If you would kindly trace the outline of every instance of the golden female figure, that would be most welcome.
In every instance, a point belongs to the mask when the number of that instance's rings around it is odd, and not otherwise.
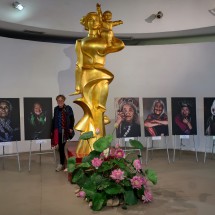
[[[105,135],[105,124],[108,124],[110,121],[108,117],[104,115],[106,108],[106,101],[107,101],[109,85],[113,79],[114,75],[104,67],[105,63],[105,58],[107,54],[119,51],[124,48],[124,43],[119,39],[114,37],[111,45],[107,43],[106,39],[101,37],[100,32],[102,23],[101,22],[99,14],[95,12],[90,12],[82,18],[80,22],[85,28],[88,32],[88,36],[82,39],[76,41],[76,49],[77,59],[75,75],[76,75],[76,90],[73,95],[81,94],[82,97],[75,100],[74,102],[83,108],[84,115],[80,121],[75,125],[75,129],[81,132],[93,131],[95,138],[89,139],[89,144],[84,141],[80,141],[78,146],[76,150],[77,157],[83,157],[89,154],[93,148],[93,144],[97,138],[99,138]],[[96,130],[99,131],[96,136]]]

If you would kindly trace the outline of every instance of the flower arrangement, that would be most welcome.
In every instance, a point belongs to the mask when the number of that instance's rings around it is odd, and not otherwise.
[[[128,159],[123,150],[118,144],[114,147],[110,147],[113,140],[113,135],[108,135],[100,138],[94,142],[94,150],[87,156],[82,159],[82,163],[76,165],[76,161],[75,157],[70,157],[68,160],[68,170],[72,175],[71,182],[76,184],[81,188],[76,191],[76,196],[84,199],[89,202],[89,206],[91,206],[92,210],[97,211],[101,210],[105,206],[116,206],[121,205],[123,209],[127,209],[127,205],[132,205],[137,204],[140,199],[144,203],[152,202],[153,197],[148,185],[149,180],[153,184],[157,184],[157,177],[155,172],[149,168],[143,171],[139,155],[136,159]],[[130,144],[137,149],[143,150],[142,144],[136,140],[129,140]],[[80,136],[80,139],[87,140],[93,137],[93,132],[86,132]]]

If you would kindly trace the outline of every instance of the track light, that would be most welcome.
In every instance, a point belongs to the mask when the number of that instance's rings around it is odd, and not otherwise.
[[[144,20],[147,21],[145,22],[151,23],[156,19],[161,19],[163,16],[163,12],[162,11],[158,11],[156,14],[152,14]]]
[[[13,2],[13,4],[12,4],[15,9],[16,7],[16,9],[21,11],[22,10],[24,9],[23,5],[20,3],[16,1],[17,2]]]

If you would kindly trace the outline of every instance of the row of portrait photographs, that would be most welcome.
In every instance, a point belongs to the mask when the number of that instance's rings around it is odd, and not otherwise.
[[[52,112],[52,98],[37,98],[24,98],[24,120],[25,136],[25,140],[31,140],[50,139],[51,130]],[[20,103],[19,98],[0,98],[0,142],[8,142],[19,141],[21,140],[20,117]]]
[[[133,97],[128,98],[122,97],[124,98],[115,98],[115,119],[118,126],[116,130],[116,134],[117,138],[134,137],[140,137],[141,135],[140,111],[139,102],[139,98]],[[196,99],[193,97],[172,97],[171,100],[172,126],[172,135],[197,135],[197,131],[196,108]],[[167,103],[166,98],[143,98],[143,122],[145,134],[145,137],[162,136],[169,136],[169,124],[167,112]],[[204,98],[204,132],[205,136],[215,136],[215,98]]]
[[[52,98],[34,98],[24,98],[24,116],[25,140],[31,140],[50,139],[52,115]],[[117,138],[133,137],[137,137],[141,136],[140,110],[139,103],[139,98],[131,97],[133,98],[115,98],[116,122],[118,126],[116,133]],[[169,134],[166,98],[143,98],[144,131],[146,137],[155,136],[162,136],[160,135],[168,136]],[[177,98],[171,98],[172,108],[172,135],[197,135],[196,120],[196,99],[185,97],[180,98],[176,97]],[[0,98],[0,142],[21,141],[20,126],[20,105],[19,98]],[[204,134],[207,136],[215,136],[215,98],[204,98]]]

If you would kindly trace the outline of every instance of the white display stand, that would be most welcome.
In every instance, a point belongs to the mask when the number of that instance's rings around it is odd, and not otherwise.
[[[206,162],[207,152],[207,146],[208,144],[207,145],[208,141],[210,144],[211,140],[210,142],[211,136],[207,136],[208,138],[206,140],[205,149],[204,160],[204,164]],[[210,154],[214,155],[215,139],[215,136],[213,136],[212,141],[212,148],[211,152],[208,152],[208,153],[212,153]]]
[[[142,153],[140,149],[130,148],[128,149],[127,147],[129,143],[130,138],[131,140],[135,140],[135,139],[139,141],[139,137],[129,137],[127,138],[119,138],[121,144],[124,144],[124,150],[125,154],[129,153],[138,152],[139,155],[141,159],[140,160],[142,165]]]
[[[40,155],[40,165],[41,163],[41,155],[46,154],[53,154],[55,164],[56,162],[56,156],[55,149],[51,149],[51,151],[48,151],[42,152],[42,145],[47,143],[46,140],[31,140],[30,143],[29,158],[29,171],[31,171],[31,161],[32,155]],[[39,144],[40,149],[39,152],[32,152],[32,143],[35,142],[35,144]]]
[[[19,172],[21,170],[20,166],[20,162],[19,153],[17,141],[15,142],[0,142],[0,146],[2,146],[2,152],[3,152],[1,156],[0,154],[0,156],[3,160],[3,164],[2,168],[5,169],[5,162],[4,158],[7,157],[13,156],[17,156],[18,168]],[[12,145],[12,143],[15,143],[16,145],[16,153],[9,154],[5,154],[5,147]]]
[[[149,157],[149,151],[151,151],[151,157],[153,157],[153,151],[156,150],[164,149],[165,148],[158,147],[154,147],[154,141],[162,141],[163,137],[165,139],[163,140],[166,146],[167,156],[168,163],[170,163],[169,154],[167,139],[167,137],[165,136],[156,136],[154,137],[147,137],[147,141],[145,142],[147,142],[146,151],[146,164],[148,163]],[[150,143],[151,140],[151,145]]]
[[[173,149],[173,162],[175,162],[175,158],[176,142],[176,136],[179,136],[180,140],[180,145],[178,149],[179,149],[180,153],[179,155],[181,159],[181,151],[183,150],[182,147],[185,146],[183,142],[183,140],[189,140],[191,135],[174,135],[174,139],[173,144],[174,142],[173,146],[174,144]],[[193,139],[194,149],[195,150],[196,162],[198,162],[198,156],[196,146],[194,135],[192,135]]]

